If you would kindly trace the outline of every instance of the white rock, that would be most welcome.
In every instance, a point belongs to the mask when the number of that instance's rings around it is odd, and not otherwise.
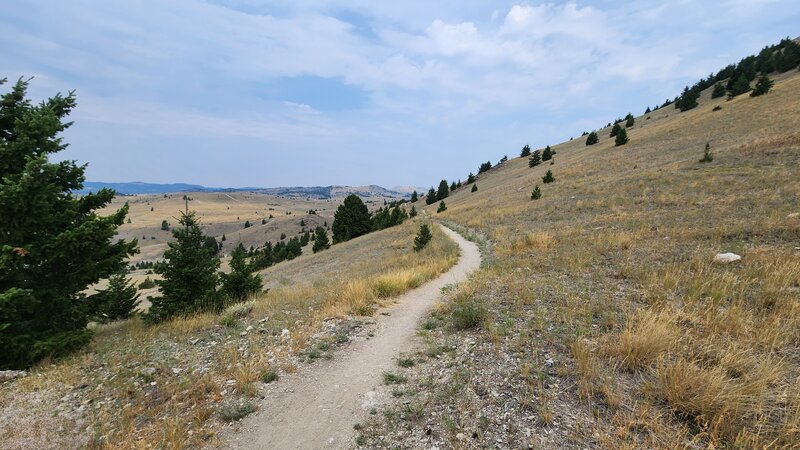
[[[173,374],[177,375],[181,373],[182,371],[182,369],[180,368],[172,368],[171,370]]]
[[[286,341],[290,339],[290,333],[288,329],[283,329],[281,333],[281,339],[282,341]]]
[[[27,375],[27,372],[20,370],[4,370],[0,372],[0,383],[23,377]]]
[[[464,440],[465,438],[465,437],[464,433],[459,433],[456,435],[456,439],[459,440]]]
[[[742,258],[741,256],[734,253],[727,252],[729,253],[719,253],[715,256],[713,261],[716,263],[725,264],[736,262],[741,260]]]
[[[240,334],[241,337],[247,336],[248,335],[248,331],[242,331]]]
[[[795,212],[787,215],[787,218],[790,219],[796,219],[800,218],[800,214],[799,212]]]
[[[249,331],[248,332],[252,330],[253,330],[253,326],[248,326],[245,331]]]

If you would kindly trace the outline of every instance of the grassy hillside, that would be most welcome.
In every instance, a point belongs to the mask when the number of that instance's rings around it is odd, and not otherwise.
[[[0,384],[0,447],[14,448],[196,448],[215,444],[218,429],[254,410],[263,383],[293,371],[312,359],[328,356],[333,349],[353,339],[369,339],[374,323],[369,317],[393,297],[419,285],[447,270],[458,260],[458,247],[436,228],[432,243],[419,253],[411,248],[419,224],[412,221],[339,244],[321,253],[275,265],[262,273],[273,289],[242,304],[233,306],[221,314],[202,314],[149,327],[137,319],[100,326],[90,347],[61,361],[40,363],[28,376],[13,382]]]
[[[409,384],[395,393],[400,399],[360,433],[359,441],[366,447],[415,448],[434,445],[456,448],[518,447],[541,448],[635,448],[696,447],[797,448],[800,437],[800,179],[800,78],[796,72],[783,76],[767,96],[712,100],[706,91],[698,108],[682,113],[670,106],[637,118],[627,145],[615,147],[608,128],[599,131],[600,143],[587,148],[582,137],[556,146],[555,162],[528,169],[527,158],[515,158],[480,176],[474,194],[467,185],[447,198],[448,211],[438,215],[431,204],[429,213],[480,232],[493,243],[488,266],[455,293],[423,326],[428,347],[415,356]],[[742,256],[741,262],[725,265],[712,262],[717,252],[734,252]],[[708,141],[715,157],[712,163],[698,163]],[[544,185],[542,176],[551,169],[557,182]],[[535,184],[543,190],[541,200],[529,199]]]

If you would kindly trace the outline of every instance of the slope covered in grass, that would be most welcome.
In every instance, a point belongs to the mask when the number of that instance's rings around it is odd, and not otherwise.
[[[449,196],[445,213],[435,214],[436,204],[428,207],[431,214],[478,231],[492,241],[490,263],[425,322],[423,331],[429,346],[419,354],[409,386],[397,394],[401,399],[362,431],[359,441],[368,447],[397,445],[406,448],[443,444],[455,448],[520,447],[547,448],[576,447],[645,448],[712,446],[796,448],[800,438],[800,152],[800,77],[796,72],[783,76],[768,95],[753,98],[745,94],[728,101],[703,94],[699,108],[682,113],[670,106],[637,118],[626,145],[616,147],[607,128],[598,131],[600,143],[586,147],[583,137],[555,146],[555,160],[529,169],[526,158],[515,158],[479,176],[477,193],[467,185]],[[724,265],[712,262],[717,252],[734,252],[742,256],[741,262]],[[707,141],[715,158],[709,163],[699,163]],[[557,181],[546,185],[541,180],[550,169]],[[543,197],[531,201],[533,186],[539,185]]]

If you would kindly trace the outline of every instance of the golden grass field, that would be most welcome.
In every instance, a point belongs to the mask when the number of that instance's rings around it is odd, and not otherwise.
[[[413,240],[418,228],[418,221],[412,221],[333,246],[329,250],[273,266],[262,273],[272,289],[220,314],[201,314],[149,327],[137,319],[100,326],[91,345],[83,351],[57,362],[43,362],[19,382],[0,384],[0,442],[8,448],[197,448],[204,445],[215,445],[217,431],[243,412],[256,407],[262,379],[294,371],[307,360],[323,356],[333,347],[347,343],[347,332],[326,333],[323,325],[364,321],[393,297],[415,287],[449,269],[458,259],[458,247],[435,227],[433,240],[422,252],[413,252]]]
[[[430,348],[455,348],[447,362],[423,358],[432,368],[421,365],[408,395],[361,435],[365,447],[393,444],[377,437],[396,432],[398,446],[428,423],[434,437],[456,448],[485,448],[499,441],[542,448],[800,448],[800,216],[800,76],[795,72],[781,76],[768,96],[711,99],[706,91],[698,108],[682,113],[670,106],[637,118],[627,145],[615,147],[607,128],[598,131],[600,143],[587,147],[581,137],[555,146],[555,162],[530,169],[525,158],[514,158],[477,178],[478,192],[463,188],[446,199],[448,210],[436,215],[436,204],[426,208],[433,215],[475,229],[493,241],[489,264],[454,298],[466,297],[485,311],[477,328],[463,332],[444,325],[426,333]],[[430,319],[444,322],[463,314],[458,302],[451,302]],[[717,252],[734,252],[744,257],[740,263],[722,265],[711,262]],[[503,401],[479,395],[484,385],[504,394]],[[709,164],[698,163],[708,141],[715,159]],[[465,334],[479,342],[466,353],[459,353]],[[542,176],[551,169],[557,182],[544,185]],[[543,190],[539,201],[529,199],[535,184]]]

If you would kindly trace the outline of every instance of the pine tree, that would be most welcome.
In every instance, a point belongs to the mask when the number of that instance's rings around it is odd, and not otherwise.
[[[628,128],[633,127],[635,123],[635,120],[633,116],[629,114],[630,117],[627,118],[626,121],[625,127]]]
[[[521,153],[520,154],[521,157],[526,157],[530,156],[531,152],[531,150],[530,146],[526,144],[522,149]]]
[[[417,235],[414,241],[414,250],[419,251],[423,249],[430,241],[432,239],[432,235],[429,226],[426,224],[421,224]]]
[[[541,154],[539,150],[535,150],[531,155],[529,158],[529,162],[528,163],[530,168],[537,166],[542,163],[542,159]]]
[[[556,180],[554,176],[553,175],[551,170],[548,170],[545,175],[542,179],[545,184],[554,182]]]
[[[329,248],[330,244],[326,230],[322,227],[318,226],[315,230],[315,239],[314,244],[312,247],[312,252],[316,253]]]
[[[451,182],[449,190],[451,191],[449,192],[455,191],[457,188],[456,182],[454,181],[452,182]]]
[[[537,200],[541,198],[541,191],[538,185],[536,185],[531,194],[531,199],[533,200]]]
[[[648,114],[652,112],[651,108],[648,106],[645,111],[645,114]]]
[[[130,318],[133,313],[138,302],[139,295],[136,287],[126,279],[124,272],[120,272],[111,276],[109,280],[108,288],[98,292],[89,299],[95,304],[95,319],[101,322],[107,322],[126,319]]]
[[[248,221],[250,220],[247,220],[244,225],[244,228],[248,228],[252,226],[250,222]]]
[[[418,194],[416,190],[414,190],[411,196],[410,202],[413,203],[417,202],[418,200]]]
[[[620,130],[615,139],[615,146],[620,146],[625,144],[629,142],[629,138],[628,138],[626,130],[624,128]]]
[[[203,245],[208,251],[215,255],[217,255],[219,251],[220,247],[216,240],[213,236],[206,236]]]
[[[701,163],[713,162],[713,155],[711,151],[710,143],[707,142],[704,150],[704,154],[703,158],[698,161]]]
[[[745,93],[751,91],[750,83],[746,75],[742,74],[732,86],[728,95],[728,99],[731,99],[737,96]]]
[[[349,194],[337,209],[332,226],[334,244],[347,241],[353,238],[355,238],[371,232],[371,224],[370,215],[367,207],[359,197],[354,194]]]
[[[470,172],[467,179],[466,184],[470,184],[475,182],[475,176]]]
[[[185,315],[196,311],[221,310],[222,302],[217,290],[218,276],[216,272],[220,264],[219,259],[203,246],[205,239],[194,212],[182,213],[179,223],[182,227],[173,228],[172,233],[175,240],[169,243],[164,255],[166,263],[155,268],[156,273],[162,275],[163,279],[155,282],[160,288],[162,297],[150,298],[151,306],[147,316],[150,321],[156,322],[166,320],[178,315]]]
[[[428,192],[426,196],[426,205],[430,205],[436,202],[436,192],[433,187],[431,187]]]
[[[598,143],[599,139],[597,133],[593,131],[589,133],[587,137],[586,144],[588,146]]]
[[[306,224],[305,220],[301,218],[300,225],[301,227],[305,227],[306,225]]]
[[[164,231],[168,231],[171,229],[167,220],[163,220],[161,224],[161,230]]]
[[[544,161],[548,161],[548,160],[552,159],[553,153],[551,148],[548,144],[544,150],[542,154],[541,160]]]
[[[448,197],[449,195],[449,188],[446,180],[441,180],[438,189],[436,196],[436,200],[440,201]]]
[[[489,170],[492,168],[492,165],[490,161],[488,161],[486,162],[481,164],[478,171],[478,174],[480,174]]]
[[[713,99],[721,97],[725,95],[727,91],[725,87],[725,85],[720,82],[717,82],[714,86],[711,96],[712,100]]]
[[[34,106],[26,97],[29,81],[19,80],[8,93],[0,94],[0,369],[26,368],[45,356],[60,357],[86,344],[92,335],[86,326],[92,312],[84,293],[87,287],[126,268],[125,259],[136,252],[136,241],[118,240],[117,229],[124,223],[128,210],[127,204],[107,217],[97,214],[113,200],[114,191],[106,189],[78,197],[71,194],[83,187],[85,166],[79,166],[69,160],[50,162],[50,156],[62,151],[68,146],[59,135],[72,124],[64,121],[76,104],[74,93],[57,95]]]
[[[614,137],[618,135],[621,129],[622,129],[618,122],[615,122],[612,128],[610,133],[610,137]]]
[[[752,97],[763,95],[768,93],[772,87],[774,83],[766,75],[762,75],[758,80],[753,90],[750,95]]]
[[[259,276],[253,274],[253,267],[246,261],[246,252],[241,242],[231,253],[230,267],[231,269],[230,273],[221,273],[221,293],[231,300],[238,302],[244,300],[251,295],[261,291],[262,285],[262,281]]]
[[[477,184],[474,184],[471,190],[471,192],[477,192],[478,190]]]
[[[439,213],[443,212],[447,210],[447,207],[444,201],[441,201],[437,209],[437,213]]]
[[[417,216],[417,214],[418,214],[416,209],[415,206],[412,206],[411,211],[410,209],[409,216],[412,218]]]

